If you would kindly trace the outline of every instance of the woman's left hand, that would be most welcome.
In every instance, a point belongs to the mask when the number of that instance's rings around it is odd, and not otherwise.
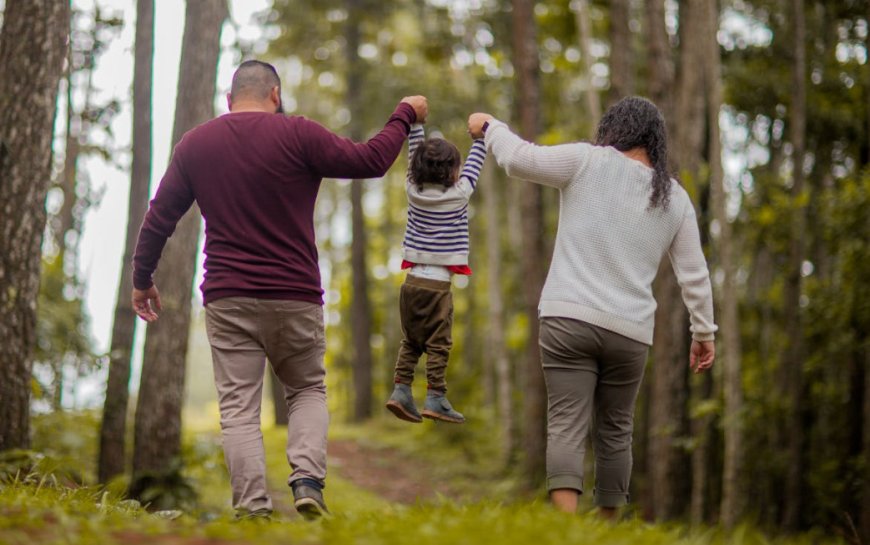
[[[468,123],[468,131],[473,139],[478,139],[484,137],[484,132],[483,127],[485,123],[493,119],[493,116],[487,113],[474,113],[469,116]]]
[[[713,364],[715,356],[715,345],[713,341],[699,341],[693,340],[690,349],[690,367],[695,373],[699,373],[711,368]]]

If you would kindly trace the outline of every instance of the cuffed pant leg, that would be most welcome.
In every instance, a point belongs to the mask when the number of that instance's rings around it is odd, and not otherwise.
[[[606,349],[601,367],[601,375],[598,382],[594,436],[596,484],[595,489],[595,504],[602,507],[618,507],[627,503],[629,498],[629,486],[632,469],[632,438],[635,403],[643,375],[648,346],[610,332],[605,343]]]
[[[263,509],[272,510],[272,503],[268,493],[265,470],[265,455],[260,424],[260,407],[265,366],[265,353],[254,337],[256,332],[248,301],[229,298],[210,303],[206,308],[207,331],[212,353],[215,381],[220,409],[223,448],[233,493],[234,509],[252,511]]]
[[[545,361],[544,373],[548,399],[546,469],[548,490],[570,488],[582,493],[583,487],[585,446],[592,413],[592,404],[596,375],[590,371],[548,367]]]
[[[577,322],[546,318],[541,321],[540,338],[541,355],[548,398],[547,429],[547,449],[546,458],[548,490],[568,488],[583,492],[585,445],[591,422],[597,377],[597,363],[594,356],[596,338],[589,331],[577,330]]]

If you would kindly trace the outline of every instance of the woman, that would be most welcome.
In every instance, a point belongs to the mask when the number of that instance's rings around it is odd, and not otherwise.
[[[627,500],[632,461],[631,446],[634,406],[652,336],[656,304],[651,289],[661,260],[667,252],[682,290],[683,300],[690,313],[692,338],[689,364],[695,373],[711,368],[714,358],[714,332],[712,291],[693,206],[685,191],[667,172],[667,143],[664,119],[654,104],[642,98],[629,97],[609,108],[599,124],[596,144],[578,143],[543,147],[524,141],[489,114],[477,113],[469,117],[469,132],[473,138],[484,137],[487,148],[509,175],[561,190],[559,222],[553,258],[539,303],[541,355],[548,396],[547,482],[551,501],[560,510],[574,512],[583,489],[583,461],[586,437],[594,417],[595,502],[603,516],[611,519]]]

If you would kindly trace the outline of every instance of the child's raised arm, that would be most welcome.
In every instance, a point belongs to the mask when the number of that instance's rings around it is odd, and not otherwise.
[[[470,186],[471,191],[474,190],[486,157],[486,146],[483,138],[474,140],[460,174],[460,180],[465,179]]]
[[[411,160],[416,150],[423,141],[424,139],[424,129],[422,124],[416,123],[411,125],[410,131],[408,137],[408,167],[406,177],[406,184],[412,184],[413,182],[411,175]]]

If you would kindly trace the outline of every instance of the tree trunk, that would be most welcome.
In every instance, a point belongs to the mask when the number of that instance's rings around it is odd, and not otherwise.
[[[199,207],[193,206],[179,223],[173,236],[168,242],[154,283],[159,287],[164,308],[160,320],[149,325],[146,334],[141,383],[136,413],[133,467],[134,478],[144,472],[165,472],[180,452],[181,413],[189,332],[192,289],[200,227]],[[216,75],[222,25],[228,13],[225,0],[188,0],[182,45],[175,119],[172,139],[173,145],[179,141],[185,132],[213,117]]]
[[[631,34],[629,26],[630,16],[630,0],[610,0],[610,7],[610,89],[607,102],[611,105],[634,92],[633,72],[632,67]]]
[[[352,223],[351,261],[352,271],[352,285],[351,318],[353,353],[352,368],[353,372],[354,398],[352,419],[357,423],[372,417],[372,358],[370,341],[371,337],[371,308],[368,291],[368,272],[366,254],[367,242],[363,204],[364,186],[362,180],[354,180],[351,185]],[[352,139],[358,142],[362,137],[362,130],[360,122],[362,115],[362,74],[358,51],[360,43],[360,19],[362,12],[359,5],[359,0],[346,0],[348,15],[346,31],[347,77],[347,100],[351,116],[349,131]]]
[[[865,345],[863,362],[864,368],[863,419],[863,447],[864,473],[862,491],[860,530],[860,535],[864,542],[870,542],[870,349]],[[867,152],[867,161],[870,162],[870,107],[866,107],[866,121],[865,144]],[[870,104],[870,61],[865,66],[865,94],[867,98],[865,104]],[[865,38],[865,50],[870,52],[870,32]],[[867,3],[866,21],[870,22],[870,3]],[[870,218],[867,223],[870,229]]]
[[[109,370],[100,435],[100,447],[98,467],[98,479],[103,483],[124,472],[126,461],[125,449],[126,419],[128,410],[130,369],[135,334],[136,316],[133,311],[130,296],[133,287],[131,262],[137,239],[138,231],[148,206],[152,154],[151,91],[153,68],[154,34],[154,0],[137,0],[133,93],[133,125],[131,179],[128,201],[128,219],[118,292],[114,311],[112,337],[109,354]]]
[[[642,435],[645,459],[641,465],[645,468],[646,484],[644,492],[648,514],[654,518],[662,515],[660,491],[665,486],[665,493],[670,493],[668,487],[671,462],[665,439],[662,434],[667,425],[668,407],[662,407],[661,399],[667,405],[672,399],[667,390],[668,377],[663,366],[658,364],[659,358],[660,342],[654,339],[653,366],[649,369],[650,377],[643,387],[645,427],[637,433]],[[664,0],[646,2],[647,39],[650,70],[649,92],[651,98],[662,110],[669,127],[673,125],[673,101],[669,98],[675,85],[673,62],[671,49],[667,40],[664,11]],[[662,266],[659,271],[659,278],[655,286],[655,297],[661,303],[670,304],[674,289],[672,281],[663,287],[663,275],[673,276],[669,266]],[[664,327],[660,317],[656,315],[656,332]],[[670,342],[669,335],[663,335],[661,342]]]
[[[73,99],[71,59],[71,48],[68,48],[66,87],[66,127],[64,165],[61,173],[60,188],[63,194],[63,203],[55,219],[53,227],[55,242],[58,248],[58,254],[63,261],[66,251],[66,233],[73,228],[74,218],[73,209],[77,199],[76,190],[77,168],[80,151],[79,137],[81,133],[80,120],[75,119]]]
[[[499,217],[499,199],[501,184],[496,183],[494,169],[494,160],[490,159],[485,162],[483,177],[487,184],[479,189],[482,193],[485,221],[487,226],[486,235],[488,301],[487,358],[493,362],[496,378],[497,417],[499,422],[502,442],[502,461],[507,464],[515,449],[514,426],[512,403],[512,387],[511,366],[505,349],[504,306],[501,287],[503,274],[501,245],[502,223]]]
[[[866,542],[870,541],[870,463],[866,463],[870,458],[870,349],[865,348],[863,361],[864,369],[863,417],[863,459],[865,460],[862,493],[860,529],[862,539]]]
[[[685,311],[676,279],[669,262],[663,262],[654,289],[655,297],[658,303],[652,355],[650,398],[648,463],[653,517],[659,520],[670,519],[676,515],[684,498],[676,496],[688,479],[687,472],[678,470],[683,452],[677,448],[676,440],[683,431],[682,427],[687,415],[687,349],[689,342]],[[702,72],[696,68],[701,65],[701,33],[696,30],[702,28],[704,12],[701,0],[691,0],[680,5],[680,27],[683,31],[680,43],[680,68],[675,81],[677,101],[666,106],[672,108],[670,126],[674,128],[670,145],[670,159],[677,164],[688,193],[693,196],[701,159],[704,126],[703,97],[701,92]],[[664,93],[669,87],[661,75],[652,87]],[[663,55],[655,60],[662,66],[669,67],[669,58]],[[664,25],[663,18],[659,20],[657,11],[647,18],[657,17],[657,25]],[[660,36],[664,30],[651,27],[651,32]]]
[[[592,32],[589,10],[589,0],[576,0],[575,18],[582,61],[582,76],[585,86],[585,96],[590,135],[594,139],[601,114],[601,104],[598,92],[594,87],[591,76],[592,64],[591,54]]]
[[[673,103],[674,65],[665,22],[664,0],[648,0],[646,4],[647,44],[648,60],[650,69],[649,90],[650,99],[663,111],[671,129],[673,121]]]
[[[284,427],[288,425],[289,417],[289,409],[286,402],[284,389],[271,366],[269,366],[270,382],[270,390],[274,408],[274,419],[276,427]]]
[[[521,195],[522,251],[525,309],[529,323],[529,334],[526,350],[523,384],[525,415],[523,434],[524,467],[527,484],[533,487],[540,483],[544,475],[546,441],[545,437],[546,397],[539,353],[538,340],[539,327],[537,309],[544,278],[544,264],[543,215],[541,189],[539,185],[523,182]],[[534,141],[538,133],[540,92],[538,52],[534,11],[534,2],[530,0],[513,0],[512,22],[513,26],[513,46],[514,64],[517,75],[517,113],[521,135],[525,140]]]
[[[659,303],[657,307],[652,356],[650,396],[648,465],[653,516],[657,520],[669,519],[675,515],[675,503],[676,487],[674,482],[677,471],[677,447],[675,443],[679,433],[681,408],[678,398],[685,391],[684,367],[687,361],[683,357],[682,347],[685,336],[682,304],[678,285],[669,262],[662,264],[659,270],[658,290],[656,296]]]
[[[29,447],[29,422],[32,351],[35,340],[36,308],[40,279],[41,249],[46,220],[45,200],[51,173],[52,139],[59,80],[62,76],[70,24],[70,2],[61,0],[7,0],[0,40],[0,177],[0,314],[0,450]]]
[[[787,397],[791,400],[788,412],[786,429],[788,429],[788,464],[785,487],[783,526],[789,530],[796,530],[800,521],[803,463],[803,430],[802,426],[803,364],[802,320],[800,303],[801,291],[801,269],[804,257],[804,235],[806,220],[803,167],[806,144],[806,25],[803,0],[792,0],[792,26],[794,33],[793,75],[790,118],[790,138],[792,146],[793,182],[791,189],[792,203],[792,212],[788,268],[784,293],[784,315],[787,321],[785,334],[789,344],[781,367],[786,378]]]
[[[716,36],[719,24],[719,12],[717,2],[709,1],[707,7],[707,38],[705,70],[708,105],[709,152],[711,204],[719,231],[718,237],[714,237],[714,242],[718,248],[718,264],[724,273],[724,280],[718,299],[720,314],[720,335],[724,368],[723,376],[724,398],[724,464],[722,478],[722,499],[720,509],[720,523],[727,529],[733,528],[740,519],[744,494],[740,480],[743,453],[742,432],[742,420],[743,402],[741,375],[740,327],[738,321],[738,296],[736,283],[737,257],[734,247],[732,228],[727,216],[727,195],[724,187],[719,124],[719,114],[722,102],[721,67],[720,49]]]

